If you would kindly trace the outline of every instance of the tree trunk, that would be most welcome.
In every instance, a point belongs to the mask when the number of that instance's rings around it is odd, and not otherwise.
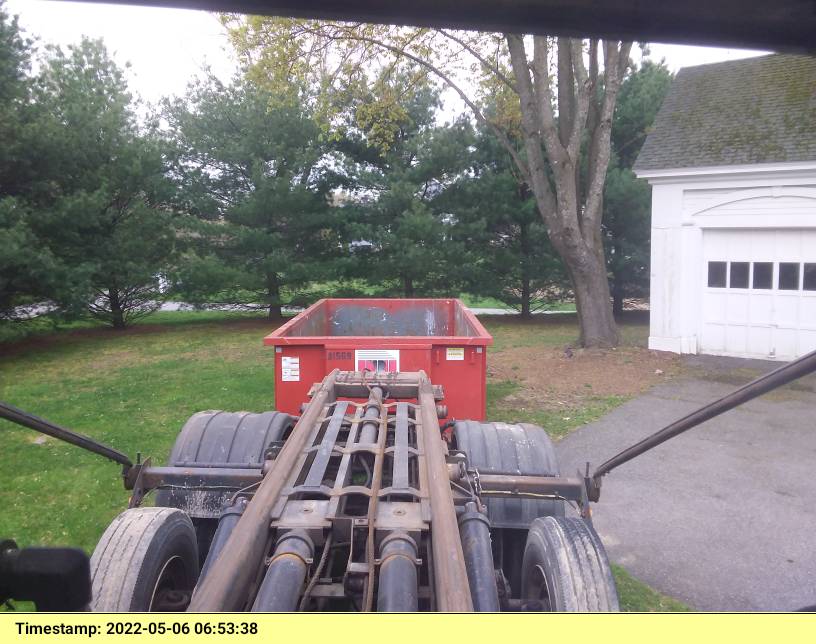
[[[522,279],[521,302],[521,317],[524,319],[531,319],[531,296],[530,281],[527,277]]]
[[[269,303],[268,318],[270,320],[278,320],[282,318],[282,309],[280,301],[280,289],[277,275],[273,273],[268,276],[267,286]]]
[[[120,301],[118,289],[115,287],[109,287],[108,293],[112,318],[112,324],[115,329],[124,329],[126,325],[124,317],[124,312]]]
[[[403,293],[405,298],[413,298],[415,293],[413,281],[412,277],[404,276],[403,279]]]
[[[617,277],[613,275],[613,286],[612,290],[613,306],[613,314],[616,316],[622,315],[624,308],[624,295],[622,285]]]
[[[612,310],[609,286],[602,247],[579,257],[566,254],[562,255],[572,279],[576,302],[580,331],[580,345],[587,347],[610,347],[618,345],[619,337]]]
[[[624,287],[624,281],[622,273],[622,251],[620,241],[620,232],[617,228],[617,223],[613,217],[609,228],[612,238],[612,252],[613,256],[610,265],[610,270],[612,277],[613,314],[617,316],[623,313]]]
[[[597,96],[597,67],[593,61],[597,53],[597,45],[591,43],[589,73],[584,63],[583,41],[558,38],[558,57],[560,73],[557,79],[559,105],[566,113],[555,115],[549,64],[548,38],[541,36],[533,37],[532,61],[529,60],[523,37],[515,34],[505,34],[518,95],[526,162],[519,165],[534,194],[538,208],[554,247],[563,260],[571,279],[575,294],[582,347],[615,346],[619,338],[613,314],[601,233],[601,221],[604,183],[611,152],[610,132],[616,97],[627,65],[630,43],[604,42],[604,89],[602,97]],[[592,139],[592,153],[587,160],[587,181],[585,193],[580,189],[577,170],[581,162],[581,143],[587,135]],[[592,123],[587,123],[590,112],[594,114]],[[567,70],[569,57],[572,70]]]
[[[526,319],[531,318],[531,290],[530,267],[530,258],[531,250],[529,240],[529,225],[525,222],[520,224],[520,246],[522,258],[521,273],[521,318]]]

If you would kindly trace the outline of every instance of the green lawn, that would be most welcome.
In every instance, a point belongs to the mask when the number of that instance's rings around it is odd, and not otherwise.
[[[180,428],[189,415],[204,409],[263,411],[274,408],[272,352],[260,342],[273,327],[259,316],[213,312],[159,313],[127,332],[116,332],[84,323],[75,325],[72,332],[33,336],[16,344],[0,344],[0,399],[103,441],[134,457],[138,451],[160,463],[166,458]],[[0,453],[0,508],[0,535],[16,539],[20,545],[52,544],[75,545],[90,552],[109,521],[126,506],[127,498],[115,464],[34,432],[0,421],[4,448]],[[497,340],[494,350],[531,343],[558,343],[574,341],[576,331],[573,322],[521,324],[508,319],[489,318],[486,324]],[[628,610],[674,610],[681,607],[616,569],[623,606]],[[545,424],[556,435],[602,414],[619,401],[608,401],[567,422],[530,413],[528,420]],[[495,409],[518,385],[512,382],[495,382],[488,387],[490,409]],[[623,334],[641,338],[642,330],[625,329]]]
[[[612,569],[615,579],[622,611],[630,612],[687,612],[692,610],[689,606],[677,600],[662,594],[636,579],[622,567],[616,564],[612,564]]]

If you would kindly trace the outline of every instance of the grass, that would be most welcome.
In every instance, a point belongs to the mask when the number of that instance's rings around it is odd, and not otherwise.
[[[199,409],[242,409],[259,411],[274,408],[274,369],[270,354],[261,347],[261,337],[267,330],[260,321],[233,320],[228,326],[214,323],[212,313],[183,313],[188,322],[158,327],[156,322],[124,334],[103,329],[91,334],[64,335],[60,341],[20,351],[5,358],[0,366],[0,399],[99,439],[133,456],[140,450],[163,463],[184,420]],[[91,551],[106,524],[128,502],[115,465],[55,440],[35,443],[36,433],[4,423],[4,448],[0,454],[0,471],[4,473],[0,497],[0,534],[13,536],[21,543],[70,543]]]
[[[163,463],[183,422],[192,414],[204,408],[261,411],[274,408],[274,364],[270,350],[263,347],[260,339],[275,326],[256,314],[207,311],[157,313],[126,332],[116,332],[88,322],[72,324],[71,331],[48,335],[46,327],[22,342],[0,344],[0,398],[43,417],[99,439],[132,456],[140,451]],[[74,545],[91,552],[106,525],[128,504],[116,464],[0,420],[3,442],[0,458],[3,485],[0,489],[0,534],[24,545]],[[572,321],[527,323],[495,317],[484,320],[497,342],[492,350],[543,343],[555,346],[575,341],[576,330]],[[575,410],[553,412],[527,411],[512,420],[540,423],[557,436],[598,417],[621,401],[601,398]],[[615,569],[624,608],[630,610],[673,610],[680,605]],[[488,412],[500,418],[502,400],[516,391],[519,384],[501,380],[488,385]]]
[[[618,592],[621,610],[627,612],[686,612],[694,610],[684,603],[660,593],[637,579],[620,566],[612,563],[612,570]]]

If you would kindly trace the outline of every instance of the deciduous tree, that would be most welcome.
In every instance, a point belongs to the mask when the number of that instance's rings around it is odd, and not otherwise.
[[[615,313],[622,312],[625,298],[648,297],[650,244],[650,190],[646,181],[636,177],[631,170],[671,83],[671,74],[664,64],[647,61],[626,77],[621,87],[612,125],[612,155],[604,193],[603,231]]]
[[[573,284],[579,316],[582,343],[586,346],[615,345],[618,337],[612,311],[601,232],[604,181],[610,157],[610,132],[616,98],[629,61],[630,44],[620,42],[492,34],[256,17],[227,17],[237,50],[251,68],[256,79],[272,88],[307,79],[321,89],[315,103],[328,114],[324,122],[331,124],[332,97],[369,78],[372,71],[407,60],[428,70],[452,88],[481,124],[491,128],[512,158],[521,177],[530,187],[554,248],[560,255]],[[496,119],[489,118],[480,107],[480,99],[487,95],[508,108]],[[508,138],[507,123],[518,123],[523,149],[518,151]],[[586,154],[585,171],[581,172],[582,149]]]

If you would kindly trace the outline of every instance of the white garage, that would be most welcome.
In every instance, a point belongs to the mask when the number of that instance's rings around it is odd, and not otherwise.
[[[816,349],[816,59],[783,54],[683,69],[676,78],[635,166],[636,173],[652,184],[652,216],[650,348],[676,352],[787,360]]]
[[[699,348],[701,353],[768,358],[790,359],[816,349],[816,230],[736,230],[710,229],[703,232],[703,253],[705,268],[705,281],[702,286],[700,339]]]

